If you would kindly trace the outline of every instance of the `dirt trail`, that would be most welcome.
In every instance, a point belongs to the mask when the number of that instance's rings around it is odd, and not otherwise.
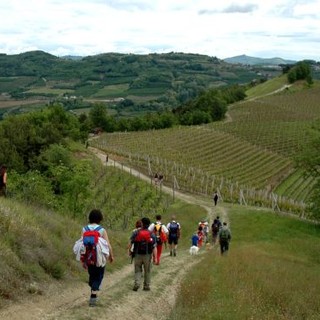
[[[85,283],[65,287],[63,285],[49,288],[45,295],[35,297],[18,305],[13,304],[0,311],[0,319],[18,320],[22,319],[26,320],[81,319],[149,319],[163,320],[167,318],[173,308],[180,283],[190,268],[201,261],[206,251],[205,249],[197,256],[190,256],[188,250],[179,250],[176,257],[169,256],[169,251],[164,249],[160,266],[152,266],[151,291],[132,291],[133,281],[133,265],[129,263],[120,270],[114,272],[110,275],[107,270],[101,289],[98,306],[94,308],[88,307],[89,286]],[[180,193],[175,191],[175,196],[187,202],[203,206],[208,211],[208,220],[213,221],[213,203]],[[119,167],[144,180],[150,181],[150,178],[134,170],[123,166],[109,159],[108,165]],[[221,205],[214,208],[215,213],[220,215],[223,220],[227,220],[227,210]],[[106,155],[95,149],[89,148],[105,163]],[[162,191],[172,193],[171,189],[164,186]],[[155,310],[161,310],[161,313],[155,313]],[[216,246],[212,250],[219,250]]]

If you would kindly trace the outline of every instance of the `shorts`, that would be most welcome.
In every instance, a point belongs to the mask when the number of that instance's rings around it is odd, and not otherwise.
[[[174,245],[178,244],[178,238],[176,237],[170,237],[169,235],[168,242],[170,244],[176,244]]]

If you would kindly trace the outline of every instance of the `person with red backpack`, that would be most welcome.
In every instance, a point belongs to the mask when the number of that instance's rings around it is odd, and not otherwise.
[[[148,291],[150,290],[151,275],[151,271],[152,259],[155,260],[156,256],[156,239],[155,234],[150,232],[148,228],[150,225],[150,219],[146,217],[141,219],[142,224],[141,228],[134,231],[131,236],[131,242],[134,246],[134,284],[133,291],[137,291],[139,289],[142,277],[142,272],[144,272],[143,277],[143,290]]]
[[[164,243],[166,246],[168,230],[166,226],[161,222],[162,217],[159,213],[157,216],[156,214],[156,222],[151,224],[148,228],[150,232],[154,233],[156,237],[157,247],[157,254],[155,262],[155,266],[160,264],[160,258],[162,253],[163,245]]]
[[[106,261],[101,258],[102,254],[100,252],[100,257],[98,250],[102,250],[99,245],[100,242],[105,243],[109,251],[108,257],[111,264],[114,260],[112,249],[108,236],[107,232],[100,224],[103,219],[103,216],[100,210],[94,208],[89,214],[89,224],[83,227],[82,234],[82,240],[84,248],[84,252],[81,256],[81,261],[83,265],[87,270],[89,275],[89,281],[88,283],[91,289],[91,293],[89,303],[90,306],[95,306],[97,299],[97,293],[100,289],[101,284],[104,276],[105,269],[105,265]]]

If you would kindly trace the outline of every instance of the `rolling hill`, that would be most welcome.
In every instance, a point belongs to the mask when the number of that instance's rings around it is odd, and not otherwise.
[[[231,202],[241,202],[264,206],[276,206],[281,204],[281,210],[294,210],[303,211],[303,203],[307,198],[314,182],[311,177],[307,178],[303,176],[303,172],[296,170],[294,166],[294,157],[300,152],[303,145],[309,139],[308,130],[314,121],[320,118],[320,111],[318,105],[320,90],[319,82],[310,88],[299,84],[290,87],[284,86],[285,76],[280,79],[273,79],[267,87],[273,90],[268,93],[265,88],[266,84],[262,84],[261,96],[257,88],[256,96],[239,103],[230,106],[226,121],[195,127],[177,127],[172,129],[131,133],[123,133],[105,134],[93,143],[110,153],[122,156],[124,162],[128,161],[143,169],[151,174],[157,171],[163,171],[170,185],[173,181],[176,187],[186,191],[203,193],[209,195],[218,188],[225,198]]]
[[[297,61],[292,60],[288,60],[281,58],[277,57],[271,58],[263,58],[253,57],[245,55],[238,55],[240,56],[236,56],[223,59],[226,62],[234,64],[253,65],[269,65],[269,66],[273,65],[277,66],[283,64],[281,65],[287,64],[291,65],[296,63]]]
[[[149,104],[143,111],[157,111],[163,108],[172,108],[194,97],[200,92],[208,88],[237,84],[244,84],[249,83],[253,80],[262,80],[279,75],[282,71],[277,68],[265,70],[259,67],[235,66],[217,58],[204,55],[177,53],[138,55],[129,54],[109,53],[73,59],[66,57],[57,57],[41,51],[34,51],[15,55],[0,54],[0,109],[2,114],[10,112],[18,113],[42,106],[50,101],[57,100],[70,109],[85,109],[95,102],[106,103],[110,109],[117,103],[117,99],[127,99],[136,104],[136,111],[142,110],[139,106]],[[123,105],[121,111],[125,111]]]

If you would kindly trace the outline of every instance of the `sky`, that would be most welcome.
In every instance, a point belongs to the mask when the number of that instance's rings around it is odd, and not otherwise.
[[[254,57],[267,58],[279,57],[294,60],[312,59],[320,62],[320,0],[222,0],[51,0],[0,0],[0,53],[15,54],[36,50],[41,50],[57,56],[73,55],[86,56],[110,52],[140,54],[178,52],[202,54],[223,59],[243,54]]]

